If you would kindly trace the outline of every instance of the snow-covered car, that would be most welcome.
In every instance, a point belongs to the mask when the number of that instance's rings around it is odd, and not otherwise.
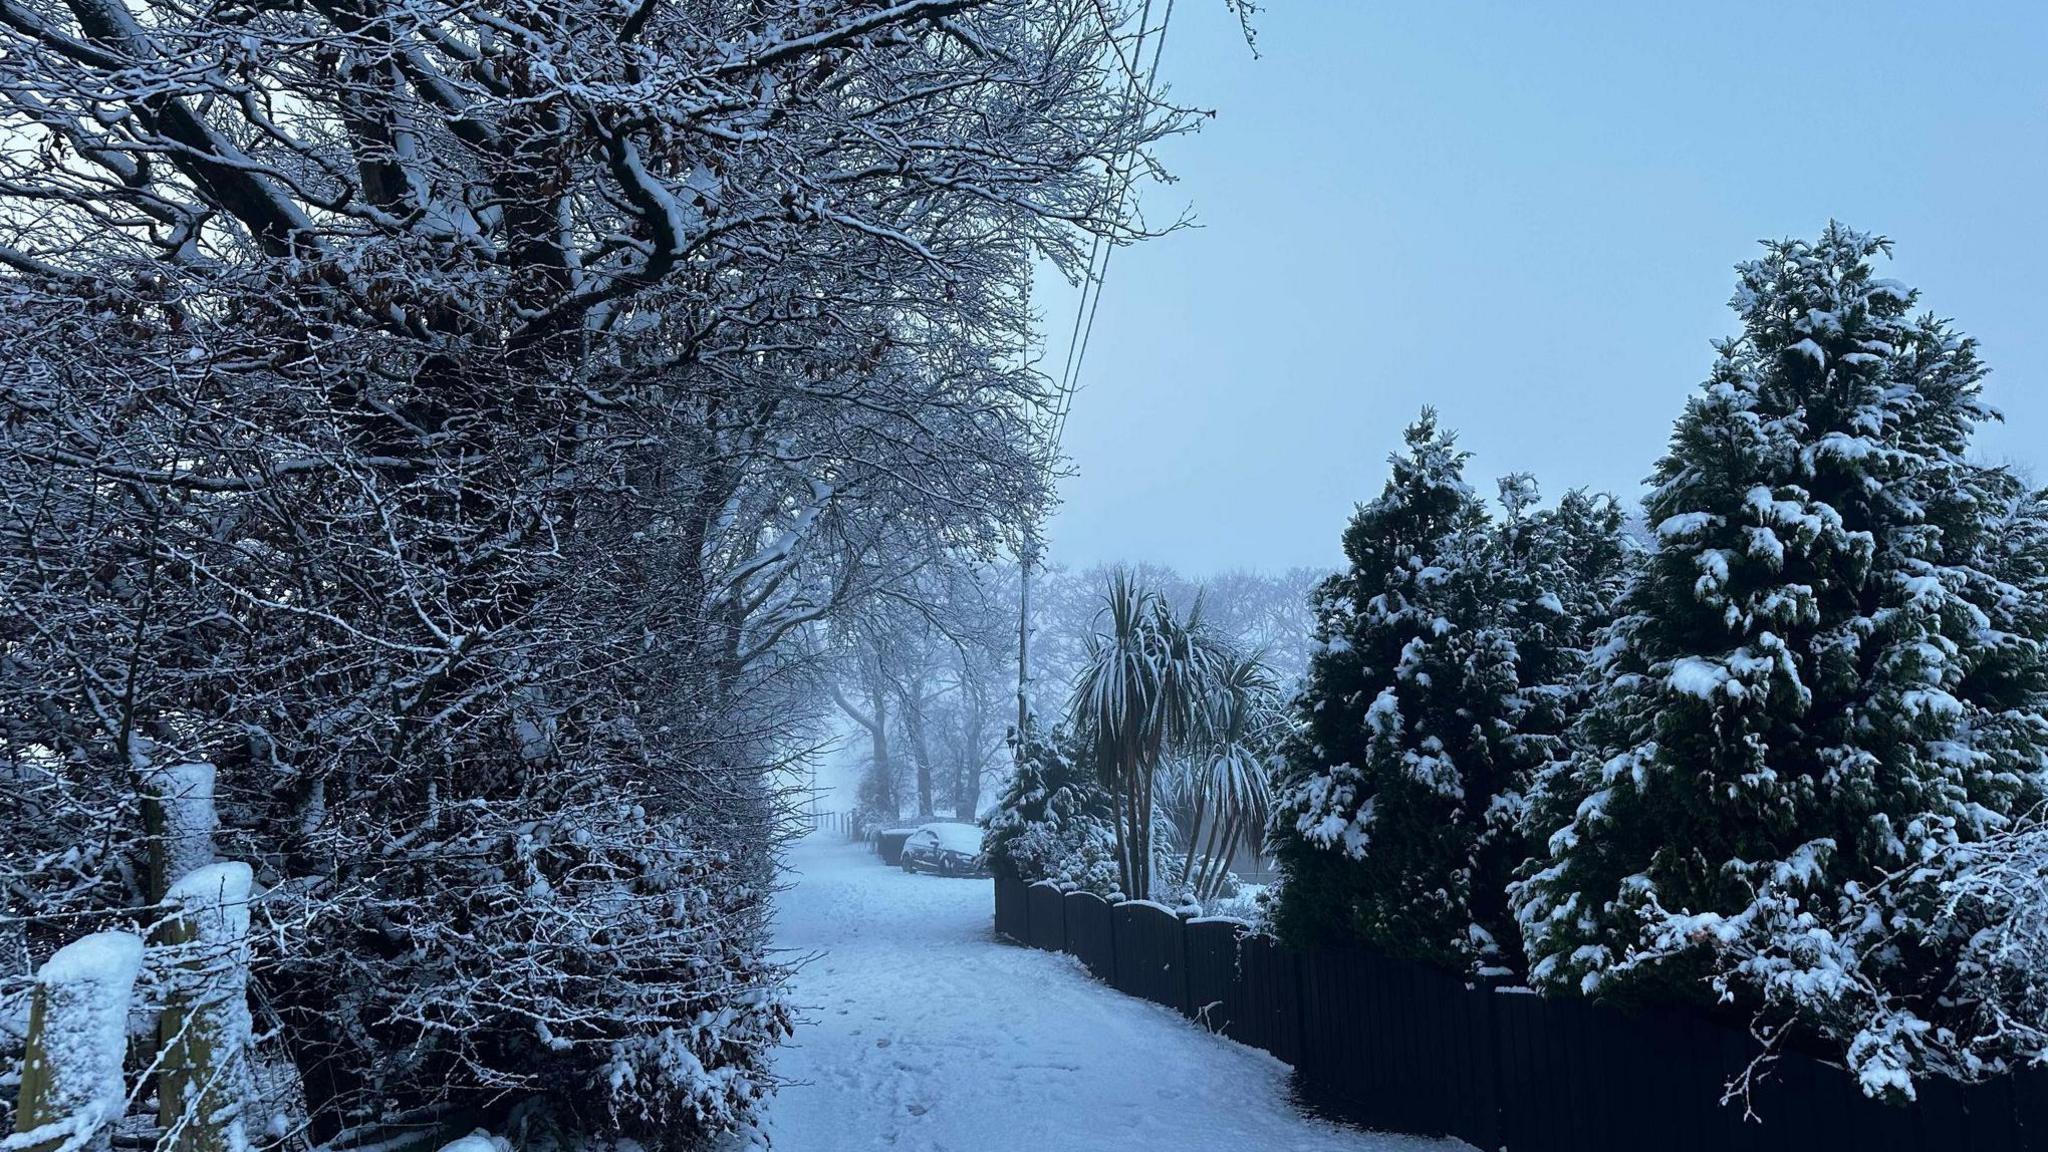
[[[983,876],[989,874],[982,848],[982,830],[974,824],[940,822],[922,825],[905,840],[899,863],[906,873],[922,871],[947,876]]]

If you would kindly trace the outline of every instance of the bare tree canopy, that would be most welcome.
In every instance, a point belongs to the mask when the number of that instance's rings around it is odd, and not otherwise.
[[[1134,82],[1138,9],[1088,0],[333,1],[192,6],[168,0],[0,0],[0,788],[0,885],[31,896],[23,959],[42,956],[80,928],[154,920],[145,779],[157,764],[204,761],[219,768],[220,853],[252,862],[260,894],[256,994],[275,1114],[301,1117],[279,1141],[332,1145],[389,1124],[558,1123],[676,1147],[747,1124],[772,1081],[765,1055],[790,1026],[761,937],[778,811],[768,772],[816,717],[817,630],[903,581],[909,538],[944,565],[986,559],[1047,494],[1041,379],[1021,352],[1031,320],[1022,290],[1034,259],[1076,269],[1087,244],[1146,234],[1109,174],[1191,117],[1148,100]],[[0,966],[0,997],[26,987]]]

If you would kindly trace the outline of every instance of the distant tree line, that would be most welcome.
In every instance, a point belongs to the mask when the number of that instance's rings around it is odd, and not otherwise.
[[[854,728],[854,752],[860,767],[856,806],[868,824],[944,816],[973,821],[994,801],[993,786],[1013,769],[1018,685],[1019,572],[1016,567],[991,564],[974,569],[928,567],[903,580],[896,594],[873,598],[834,622],[827,690]],[[1306,673],[1309,651],[1308,591],[1326,572],[1301,567],[1272,573],[1236,569],[1198,580],[1156,563],[1132,566],[1038,567],[1031,575],[1029,704],[1034,715],[1061,719],[1089,660],[1088,644],[1105,609],[1104,592],[1124,574],[1170,609],[1183,614],[1199,603],[1200,632],[1210,640],[1256,660],[1280,693]]]

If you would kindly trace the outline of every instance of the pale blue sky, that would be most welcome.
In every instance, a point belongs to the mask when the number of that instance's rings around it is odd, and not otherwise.
[[[2008,419],[1979,437],[1980,455],[2048,468],[2048,3],[1369,3],[1362,0],[1270,0],[1253,60],[1220,0],[1179,0],[1163,67],[1177,100],[1218,110],[1216,120],[1163,153],[1180,181],[1146,196],[1158,219],[1190,205],[1202,226],[1116,254],[1065,443],[1078,470],[1050,527],[1053,557],[1071,563],[1145,558],[1195,572],[1338,561],[1337,536],[1355,501],[1376,494],[1401,426],[1426,402],[1461,432],[1483,491],[1504,471],[1533,470],[1550,496],[1580,484],[1636,495],[1683,401],[1710,366],[1710,340],[1732,331],[1732,268],[1763,236],[1814,235],[1831,215],[1897,242],[1890,274],[1923,289],[1923,302],[1978,338],[1993,372],[1987,393]],[[1041,291],[1056,368],[1073,300]]]

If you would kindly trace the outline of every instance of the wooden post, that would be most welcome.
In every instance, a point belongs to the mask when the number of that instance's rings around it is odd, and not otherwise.
[[[112,1123],[119,1119],[127,1101],[123,1078],[127,1019],[134,980],[143,956],[142,939],[126,932],[105,932],[86,936],[58,951],[38,971],[30,1012],[13,1147],[19,1152],[51,1152],[64,1146],[81,1149],[105,1148]]]
[[[162,926],[162,943],[172,953],[174,977],[160,1020],[159,1038],[164,1054],[159,1075],[159,1122],[169,1141],[166,1152],[247,1152],[243,1112],[250,1093],[248,1054],[250,1015],[246,998],[248,905],[253,876],[247,863],[229,862],[194,869],[172,885],[165,899],[173,910]]]
[[[1030,570],[1035,557],[1035,544],[1028,539],[1019,549],[1020,579],[1016,737],[1017,759],[1022,762],[1030,717],[1029,703],[1030,607]]]
[[[213,862],[217,815],[214,802],[215,766],[206,762],[182,762],[166,765],[153,765],[143,769],[141,798],[149,856],[148,892],[152,901],[161,901],[171,886],[187,872]]]

